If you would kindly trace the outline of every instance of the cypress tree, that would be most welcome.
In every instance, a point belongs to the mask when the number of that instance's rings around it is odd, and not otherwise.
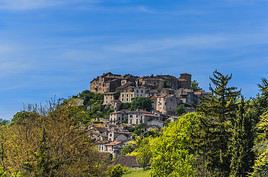
[[[234,176],[236,177],[241,176],[245,176],[250,172],[253,161],[253,154],[252,149],[254,141],[253,130],[254,132],[253,125],[254,125],[253,120],[247,112],[248,107],[246,102],[242,96],[237,113],[237,118],[233,125],[232,142],[230,146],[230,152],[232,156],[231,161],[230,167],[231,173],[230,171],[230,176]]]

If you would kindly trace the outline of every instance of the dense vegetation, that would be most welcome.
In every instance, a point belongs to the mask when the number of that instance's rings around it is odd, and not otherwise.
[[[240,91],[235,87],[229,86],[231,75],[224,75],[215,71],[211,79],[210,94],[203,97],[199,106],[196,112],[182,115],[177,121],[169,124],[158,137],[149,137],[143,138],[136,149],[132,152],[143,166],[151,167],[151,175],[157,177],[189,176],[238,177],[242,176],[263,177],[268,176],[268,81],[264,78],[259,86],[261,93],[254,99],[245,100]]]
[[[49,177],[68,176],[72,177],[79,176],[97,176],[101,177],[105,176],[107,165],[109,161],[109,156],[98,153],[88,137],[85,128],[80,120],[87,114],[84,111],[73,105],[72,100],[57,104],[55,107],[48,109],[46,113],[43,108],[34,109],[17,113],[14,117],[10,124],[4,125],[1,126],[0,139],[0,163],[3,176],[18,176]]]
[[[154,130],[146,133],[143,124],[131,130],[134,139],[123,148],[122,153],[136,156],[138,161],[146,171],[140,171],[132,172],[119,165],[111,166],[109,155],[98,153],[87,134],[86,127],[93,119],[101,117],[106,118],[113,109],[102,105],[103,95],[91,93],[87,90],[68,100],[52,103],[47,107],[30,106],[27,110],[17,113],[11,122],[1,120],[0,127],[0,176],[55,177],[73,177],[88,176],[103,177],[107,176],[114,177],[148,174],[154,177],[232,177],[248,176],[255,177],[268,177],[268,79],[263,79],[259,85],[260,92],[255,98],[245,99],[239,89],[230,85],[232,75],[225,75],[215,71],[211,78],[210,93],[204,96],[196,112],[186,114],[183,106],[178,107],[177,112],[180,116],[177,121],[169,123],[161,132]],[[134,99],[133,104],[125,104],[122,108],[151,110],[151,101],[145,98]],[[196,90],[199,90],[198,84],[194,83]],[[82,104],[78,104],[79,100],[83,100]]]

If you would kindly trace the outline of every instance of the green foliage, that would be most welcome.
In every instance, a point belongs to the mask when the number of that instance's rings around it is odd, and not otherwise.
[[[169,126],[165,128],[162,134],[159,138],[152,139],[150,143],[152,148],[152,153],[151,166],[152,176],[162,177],[185,176],[191,177],[192,176],[196,176],[196,170],[194,165],[195,163],[195,150],[194,152],[195,145],[194,141],[198,135],[200,127],[201,116],[196,113],[189,113],[179,118],[178,121],[169,124]]]
[[[176,111],[177,115],[180,116],[186,113],[186,110],[184,104],[181,104],[177,106]]]
[[[137,126],[129,129],[130,133],[131,131],[133,135],[136,136],[144,136],[145,130],[145,124],[140,124]]]
[[[238,91],[236,87],[230,87],[229,83],[232,77],[231,75],[224,75],[217,71],[215,71],[210,79],[213,85],[214,86],[210,85],[211,94],[208,95],[202,98],[201,103],[198,109],[201,112],[206,116],[205,127],[207,142],[204,148],[204,159],[207,159],[203,164],[211,174],[218,176],[228,176],[230,169],[230,153],[228,150],[231,137],[231,131],[234,124],[236,118],[237,108],[237,101],[240,95],[240,91]]]
[[[34,117],[39,117],[39,114],[35,112],[31,112],[23,111],[21,112],[17,112],[14,116],[11,122],[11,124],[17,123],[19,124],[23,124],[24,122],[31,121],[29,120],[36,118]]]
[[[111,177],[121,177],[125,174],[127,173],[128,169],[125,167],[119,164],[111,167],[110,168],[108,172],[108,176]]]
[[[0,126],[3,125],[7,125],[11,122],[9,120],[1,119],[0,120]]]
[[[129,109],[131,108],[131,103],[122,103],[120,106],[120,110]]]
[[[113,109],[109,106],[107,106],[103,105],[104,97],[104,95],[100,94],[98,94],[91,92],[87,90],[84,91],[78,95],[78,98],[83,99],[84,101],[83,103],[86,111],[90,118],[108,118],[111,112],[113,112]],[[83,120],[86,121],[86,119]]]
[[[151,158],[152,158],[152,152],[150,148],[151,148],[150,139],[151,138],[144,138],[140,143],[138,147],[135,151],[135,155],[139,164],[145,169],[149,166]]]
[[[260,122],[257,125],[257,132],[258,132],[255,144],[255,149],[257,157],[255,161],[254,167],[254,171],[252,174],[253,177],[263,177],[268,175],[268,111],[261,116]]]
[[[152,109],[152,102],[149,98],[143,97],[136,97],[138,98],[134,98],[131,103],[131,110],[137,110],[139,109],[148,111],[152,111],[153,107]]]
[[[151,177],[150,172],[150,170],[136,169],[130,169],[127,174],[123,175],[123,177]]]
[[[126,144],[128,145],[124,145],[121,151],[121,155],[126,155],[134,151],[135,149],[135,144]]]
[[[237,114],[237,117],[232,128],[232,132],[231,143],[229,148],[231,153],[230,176],[238,177],[239,176],[245,176],[250,172],[252,164],[253,164],[253,158],[254,156],[252,150],[254,138],[254,123],[252,118],[247,110],[249,109],[247,101],[246,103],[243,97],[239,103]]]
[[[0,177],[22,177],[22,174],[19,172],[10,172],[6,171],[3,167],[0,167]]]
[[[203,89],[199,87],[199,85],[198,81],[194,80],[193,80],[191,84],[191,88],[195,91],[198,91]]]
[[[77,116],[76,111],[73,111],[73,105],[66,102],[63,104],[59,105],[53,110],[42,116],[37,113],[22,112],[17,114],[15,121],[11,125],[1,127],[1,162],[8,173],[15,171],[20,171],[22,176],[31,176],[35,177],[44,176],[70,176],[74,177],[79,176],[104,176],[104,172],[106,171],[106,166],[109,161],[107,157],[102,154],[98,153],[88,136],[84,127],[77,123]]]

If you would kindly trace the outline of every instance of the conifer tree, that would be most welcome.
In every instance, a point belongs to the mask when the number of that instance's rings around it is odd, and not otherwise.
[[[239,104],[237,116],[232,129],[232,136],[230,148],[231,158],[230,171],[231,169],[230,176],[240,177],[241,176],[245,176],[249,174],[253,163],[254,155],[252,151],[253,146],[254,142],[254,121],[247,110],[249,110],[248,102],[245,101],[244,97],[242,97],[240,102]]]
[[[255,150],[257,157],[254,163],[254,170],[252,174],[253,177],[266,177],[268,174],[268,112],[267,112],[262,115],[258,124],[257,125],[257,136],[256,138],[254,150]]]
[[[214,86],[210,85],[211,94],[203,97],[201,101],[201,104],[198,109],[200,111],[208,118],[205,125],[207,143],[204,154],[208,170],[211,170],[211,174],[215,176],[228,176],[229,172],[230,162],[230,154],[228,148],[230,142],[231,134],[231,129],[234,121],[236,117],[237,104],[236,102],[240,95],[240,91],[235,87],[230,87],[229,83],[233,75],[224,75],[218,71],[214,71],[213,75],[210,79],[213,85]]]

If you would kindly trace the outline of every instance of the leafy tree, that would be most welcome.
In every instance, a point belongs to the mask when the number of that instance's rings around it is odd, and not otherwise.
[[[151,149],[152,153],[151,166],[152,176],[163,177],[179,176],[183,176],[187,177],[196,176],[196,170],[195,166],[196,162],[195,157],[197,150],[195,141],[199,135],[202,116],[196,113],[189,113],[179,118],[176,122],[170,123],[164,130],[161,136],[157,138],[151,140]]]
[[[151,158],[152,158],[152,152],[150,148],[151,148],[151,145],[150,140],[152,143],[151,138],[144,138],[141,142],[138,147],[133,154],[136,156],[138,162],[144,169],[149,166]]]
[[[90,118],[108,118],[111,112],[113,112],[113,109],[109,106],[107,106],[103,105],[104,97],[104,95],[102,94],[98,94],[91,92],[87,90],[85,90],[77,96],[79,98],[84,100],[84,102],[83,102],[85,110],[87,110],[87,114],[88,113]]]
[[[153,107],[152,109],[152,102],[149,98],[143,97],[136,97],[138,98],[134,98],[132,101],[131,106],[131,110],[135,110],[140,109],[148,111],[152,111]]]
[[[118,165],[112,166],[109,170],[109,177],[121,177],[125,174],[127,173],[127,168],[119,164]]]
[[[237,101],[240,95],[240,91],[238,91],[236,87],[230,87],[229,83],[233,75],[224,75],[216,70],[210,80],[214,86],[210,85],[211,94],[208,95],[202,98],[201,103],[198,109],[201,112],[207,117],[206,126],[207,145],[206,149],[204,153],[207,165],[208,170],[213,174],[217,176],[228,176],[230,169],[230,154],[228,150],[229,145],[231,137],[231,133],[232,127],[236,118],[237,105]]]
[[[57,109],[48,112],[47,116],[42,116],[35,113],[26,115],[30,115],[33,117],[25,117],[23,112],[22,118],[17,119],[9,126],[3,128],[3,149],[4,153],[3,164],[6,170],[11,172],[20,170],[23,176],[70,176],[74,177],[79,176],[105,176],[104,172],[106,171],[106,165],[109,161],[106,155],[98,153],[88,136],[84,127],[76,122],[77,118],[73,111],[69,111],[74,107],[66,102],[57,106]]]

